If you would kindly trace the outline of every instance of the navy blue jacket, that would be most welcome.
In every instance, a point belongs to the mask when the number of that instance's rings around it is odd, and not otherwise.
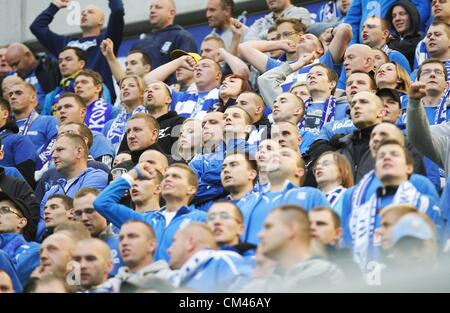
[[[150,57],[152,68],[158,67],[163,64],[167,63],[171,61],[170,56],[171,52],[176,49],[179,49],[190,52],[197,52],[197,47],[195,42],[191,33],[187,31],[182,27],[178,25],[172,25],[158,31],[153,31],[147,35],[147,37],[138,41],[132,46],[131,50],[140,50],[146,53]],[[169,83],[176,83],[173,74],[169,80]]]
[[[64,47],[69,46],[78,47],[86,51],[88,60],[86,66],[100,73],[105,83],[111,92],[111,97],[115,100],[114,86],[110,69],[106,60],[103,56],[100,50],[100,44],[104,39],[109,38],[113,41],[116,55],[123,39],[124,19],[124,9],[122,0],[109,0],[109,5],[111,12],[106,30],[96,37],[76,38],[69,36],[62,36],[55,33],[50,30],[49,26],[59,9],[55,4],[50,4],[48,8],[38,15],[30,26],[30,30],[47,50],[56,58],[60,52]]]

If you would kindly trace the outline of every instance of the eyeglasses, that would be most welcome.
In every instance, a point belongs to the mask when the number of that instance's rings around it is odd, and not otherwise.
[[[237,219],[227,212],[222,212],[218,213],[211,213],[207,215],[207,220],[208,222],[212,222],[217,218],[219,218],[221,220],[226,220],[233,219],[239,222]]]
[[[23,218],[24,216],[20,213],[18,212],[14,209],[9,207],[3,206],[4,207],[0,207],[0,215],[2,215],[10,213],[17,215],[19,218]]]
[[[96,210],[93,208],[87,208],[83,210],[77,210],[73,211],[73,213],[74,215],[79,217],[82,216],[83,212],[85,214],[93,214]]]
[[[288,38],[292,36],[293,35],[299,33],[296,31],[285,31],[287,32],[283,32],[277,35],[277,37],[276,37],[278,40],[282,38]]]

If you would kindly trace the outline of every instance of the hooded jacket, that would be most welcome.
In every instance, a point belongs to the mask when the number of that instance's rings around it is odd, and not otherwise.
[[[385,18],[390,24],[391,29],[390,30],[391,36],[387,43],[390,49],[396,50],[402,53],[407,59],[412,69],[414,68],[414,58],[415,50],[417,45],[424,36],[424,35],[420,30],[420,18],[419,13],[415,5],[411,1],[407,0],[399,0],[391,6],[386,14]],[[411,29],[407,33],[402,36],[396,31],[392,23],[392,11],[395,6],[400,6],[404,8],[408,13],[410,17],[411,25]]]

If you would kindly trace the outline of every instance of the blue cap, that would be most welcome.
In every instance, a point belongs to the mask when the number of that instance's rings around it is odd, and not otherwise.
[[[411,214],[408,214],[402,217],[395,225],[392,232],[392,242],[394,245],[400,240],[405,237],[411,237],[416,238],[422,240],[428,240],[434,238],[433,230],[427,222],[421,217],[415,213]]]

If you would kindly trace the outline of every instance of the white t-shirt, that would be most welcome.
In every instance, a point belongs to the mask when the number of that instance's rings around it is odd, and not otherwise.
[[[174,211],[176,212],[169,212],[166,210],[160,213],[165,217],[166,222],[165,227],[167,227],[170,223],[176,214],[178,212]]]

